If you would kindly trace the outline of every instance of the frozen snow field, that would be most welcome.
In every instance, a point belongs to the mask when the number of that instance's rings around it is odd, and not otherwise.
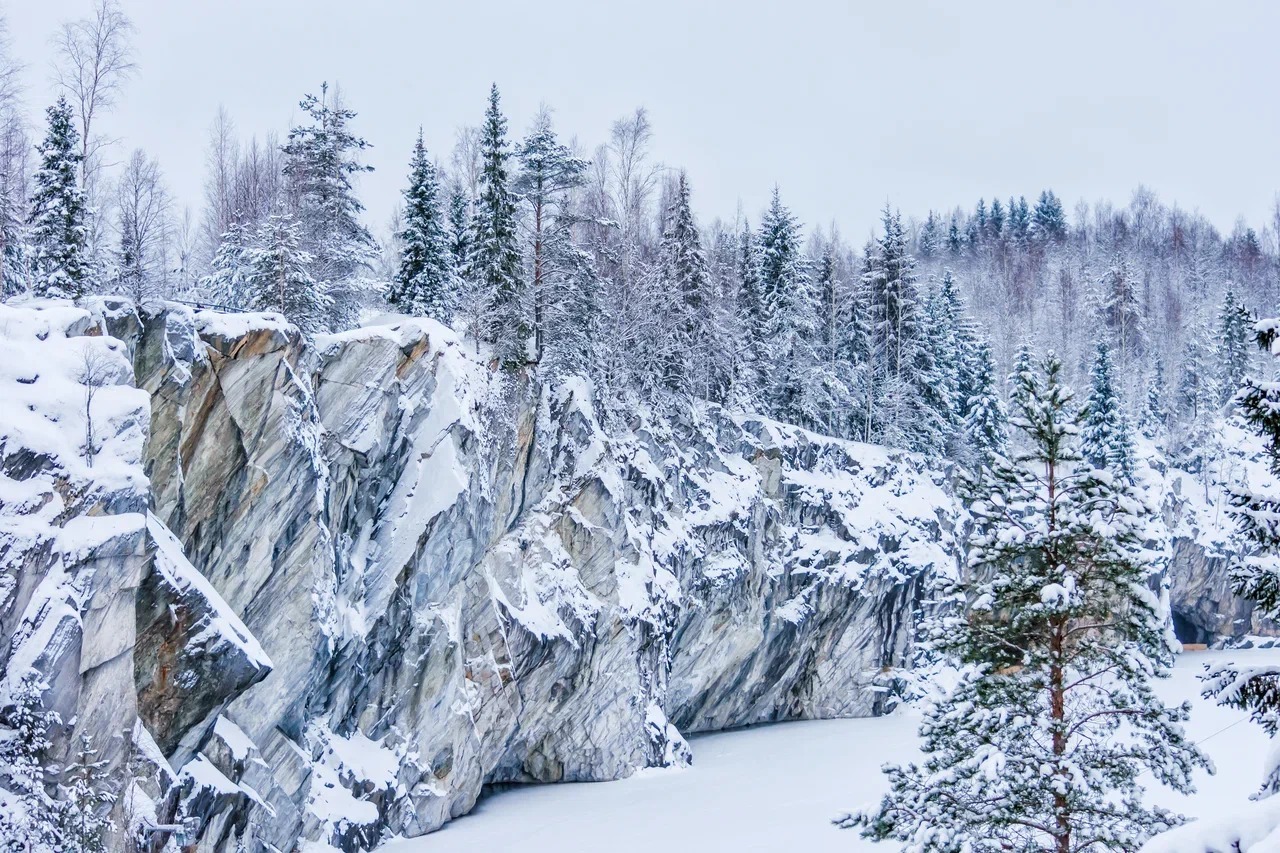
[[[843,811],[878,797],[884,788],[880,764],[908,756],[916,750],[915,719],[908,713],[881,718],[785,723],[693,738],[694,765],[680,770],[647,770],[619,782],[531,786],[514,789],[484,799],[471,814],[446,825],[441,831],[416,839],[389,842],[384,853],[499,853],[513,850],[522,853],[670,853],[674,851],[804,851],[810,853],[892,850],[891,845],[874,845],[859,838],[855,831],[834,829],[829,820]],[[1200,699],[1197,677],[1205,663],[1229,658],[1257,662],[1280,659],[1280,649],[1187,653],[1180,657],[1173,677],[1159,685],[1165,701],[1190,699],[1195,707],[1187,729],[1217,763],[1217,775],[1200,779],[1198,793],[1188,799],[1163,789],[1155,793],[1155,800],[1190,815],[1210,815],[1245,802],[1260,781],[1262,763],[1270,747],[1264,734],[1243,715]]]

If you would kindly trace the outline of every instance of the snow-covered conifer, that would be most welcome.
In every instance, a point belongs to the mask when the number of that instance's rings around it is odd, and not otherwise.
[[[1081,448],[1085,459],[1096,468],[1106,468],[1131,480],[1134,470],[1134,454],[1129,425],[1114,384],[1114,369],[1108,344],[1104,341],[1098,343],[1091,371],[1091,385],[1083,420]]]
[[[497,84],[491,88],[480,140],[481,171],[479,181],[479,192],[471,222],[471,235],[466,272],[469,283],[488,306],[485,329],[473,329],[472,333],[493,341],[499,362],[510,369],[526,364],[530,325],[526,310],[516,227],[516,200],[510,186],[509,171],[510,154],[506,137],[507,122],[501,111]]]
[[[1045,359],[1042,376],[1023,371],[1012,424],[1022,433],[1025,451],[1012,460],[996,457],[987,476],[966,478],[963,488],[975,521],[966,580],[956,586],[965,607],[932,620],[926,631],[928,647],[956,662],[958,678],[927,701],[920,730],[925,760],[886,767],[890,790],[879,805],[840,820],[874,840],[896,840],[921,853],[1002,853],[1009,850],[1066,853],[1089,850],[1132,851],[1154,832],[1180,821],[1180,817],[1144,804],[1143,776],[1187,793],[1193,771],[1209,762],[1180,728],[1190,706],[1167,708],[1152,691],[1151,680],[1169,673],[1174,652],[1159,602],[1148,585],[1158,570],[1143,543],[1148,523],[1127,483],[1083,465],[1077,447],[1078,417],[1055,357]]]
[[[31,231],[33,290],[40,295],[70,298],[78,298],[89,289],[92,273],[88,244],[90,212],[87,207],[79,179],[81,156],[78,150],[79,140],[70,105],[61,96],[56,104],[47,110],[48,126],[46,137],[39,147],[40,165],[34,176],[34,187],[30,201],[29,220]]]
[[[408,313],[431,317],[447,324],[451,322],[457,298],[457,284],[447,232],[441,208],[440,187],[436,167],[428,157],[420,130],[410,162],[409,184],[403,192],[405,203],[402,229],[397,233],[402,244],[401,261],[387,293],[388,302]]]
[[[242,254],[242,284],[247,309],[257,311],[277,311],[283,314],[306,334],[310,335],[326,330],[326,316],[332,300],[322,285],[310,275],[313,259],[302,247],[302,239],[297,222],[287,213],[272,214],[259,228],[252,243]]]

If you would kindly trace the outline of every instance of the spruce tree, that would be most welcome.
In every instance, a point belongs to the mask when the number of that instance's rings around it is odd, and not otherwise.
[[[206,299],[216,304],[239,310],[245,310],[249,299],[244,289],[245,255],[252,235],[247,234],[243,224],[235,221],[223,235],[210,265],[209,273],[201,279],[201,289]]]
[[[921,730],[925,761],[886,767],[891,789],[879,805],[840,820],[873,840],[895,840],[920,853],[1133,851],[1152,833],[1180,821],[1179,816],[1143,804],[1143,775],[1184,793],[1192,791],[1192,772],[1210,763],[1181,730],[1190,705],[1166,708],[1151,689],[1151,679],[1169,675],[1174,651],[1158,601],[1148,587],[1159,571],[1143,543],[1148,522],[1128,484],[1085,467],[1077,448],[1078,419],[1057,359],[1046,357],[1042,376],[1023,371],[1015,398],[1024,402],[1011,419],[1027,450],[1012,460],[997,457],[987,476],[964,478],[962,490],[975,520],[966,576],[952,591],[965,603],[962,612],[943,613],[926,626],[926,649],[957,664],[957,679],[926,703]]]
[[[1060,199],[1050,190],[1044,190],[1040,195],[1033,212],[1031,225],[1034,236],[1041,241],[1060,241],[1066,237],[1067,229],[1066,217]]]
[[[242,283],[248,310],[280,312],[307,335],[313,335],[326,329],[326,316],[332,300],[322,285],[311,276],[313,258],[302,247],[302,237],[297,223],[289,214],[272,214],[259,228],[252,243],[243,253]]]
[[[498,361],[509,370],[526,364],[530,328],[524,304],[524,291],[516,227],[516,201],[509,184],[509,153],[506,138],[507,122],[500,109],[499,93],[495,83],[491,90],[480,139],[481,159],[480,188],[473,215],[466,275],[488,307],[486,329],[472,329],[472,334],[492,341]]]
[[[1129,427],[1114,382],[1114,368],[1110,355],[1110,348],[1104,341],[1097,345],[1095,359],[1091,371],[1091,388],[1084,415],[1081,439],[1084,458],[1097,469],[1108,469],[1132,481],[1134,470],[1134,454]]]
[[[770,414],[782,420],[797,422],[799,418],[799,400],[803,390],[799,384],[799,366],[810,355],[805,352],[816,321],[807,266],[801,254],[799,223],[781,200],[776,186],[770,204],[761,223],[757,244],[757,254],[762,332],[762,378]]]
[[[942,242],[940,217],[930,210],[921,229],[918,240],[918,252],[921,257],[927,259],[933,257],[938,251]]]
[[[665,225],[659,246],[665,301],[669,313],[667,321],[673,333],[667,359],[664,381],[671,390],[707,397],[707,378],[703,369],[710,345],[712,296],[710,276],[700,233],[692,212],[689,187],[685,174],[680,172],[676,192],[666,213]]]
[[[1233,290],[1228,288],[1224,297],[1223,305],[1218,317],[1219,321],[1217,345],[1218,351],[1218,373],[1219,403],[1224,404],[1231,400],[1242,386],[1249,370],[1256,319],[1250,310],[1240,302]]]
[[[963,432],[970,466],[974,468],[991,464],[994,457],[1005,454],[1007,447],[1007,416],[996,385],[996,370],[989,341],[980,338],[970,350],[968,372],[971,378],[966,388],[963,413]]]
[[[91,278],[88,219],[90,215],[79,181],[80,156],[78,134],[69,104],[61,96],[56,104],[47,110],[48,126],[46,137],[38,149],[40,164],[33,178],[34,189],[30,201],[29,221],[31,229],[33,289],[38,295],[65,298],[78,298],[87,291]]]
[[[338,331],[358,324],[360,309],[378,289],[372,275],[378,254],[375,242],[359,218],[364,209],[355,194],[353,177],[373,169],[361,163],[358,155],[370,145],[351,131],[350,124],[356,113],[341,106],[329,93],[328,84],[322,84],[320,97],[308,94],[299,104],[310,121],[291,130],[284,148],[286,187],[302,241],[301,246],[308,256],[307,273],[327,298],[324,325]]]
[[[456,186],[450,195],[447,218],[448,240],[454,268],[457,272],[467,268],[471,235],[470,203],[465,192],[460,186]]]
[[[403,193],[405,201],[403,228],[398,234],[403,246],[401,261],[387,296],[389,302],[407,313],[430,317],[446,324],[452,321],[457,298],[457,288],[448,236],[440,207],[440,189],[436,168],[427,155],[420,130],[410,162],[409,184]]]

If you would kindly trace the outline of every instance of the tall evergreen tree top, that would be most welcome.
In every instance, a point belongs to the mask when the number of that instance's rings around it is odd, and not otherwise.
[[[403,216],[404,228],[397,234],[403,245],[401,261],[387,296],[389,302],[413,313],[432,317],[446,323],[451,319],[455,302],[452,257],[441,208],[440,189],[436,167],[428,157],[420,129],[411,159],[409,183],[404,191],[405,207]]]
[[[79,137],[71,108],[64,97],[47,109],[48,131],[39,148],[40,164],[33,178],[34,188],[30,203],[29,221],[32,230],[34,286],[37,294],[75,299],[85,293],[91,275],[88,242],[89,238],[88,219],[90,214],[79,182],[80,156]]]
[[[1114,369],[1109,347],[1105,341],[1098,344],[1091,372],[1091,389],[1084,415],[1082,441],[1083,456],[1096,468],[1106,468],[1132,479],[1134,468],[1134,453],[1129,428],[1114,381]]]

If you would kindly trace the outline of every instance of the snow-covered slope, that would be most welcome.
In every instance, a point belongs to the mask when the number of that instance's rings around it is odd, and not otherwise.
[[[854,807],[875,801],[887,790],[881,764],[909,760],[918,748],[917,715],[905,708],[886,717],[785,724],[703,736],[691,742],[697,758],[690,768],[651,770],[622,782],[599,785],[529,786],[499,793],[482,801],[473,813],[428,838],[390,841],[380,853],[459,853],[518,850],[522,853],[650,853],[654,851],[712,850],[727,853],[773,853],[791,850],[818,853],[892,853],[895,845],[865,842],[855,831],[835,829],[830,820]],[[1189,816],[1211,818],[1244,805],[1260,779],[1268,739],[1242,713],[1220,708],[1200,697],[1197,676],[1206,662],[1230,659],[1251,663],[1280,659],[1280,650],[1250,650],[1241,652],[1186,653],[1178,661],[1171,679],[1157,684],[1158,693],[1168,702],[1192,701],[1194,707],[1186,730],[1216,762],[1217,775],[1197,774],[1197,792],[1189,797],[1159,789],[1149,791],[1153,800]],[[1149,853],[1202,853],[1209,848],[1154,843]],[[1181,830],[1182,837],[1205,835],[1206,826]],[[1248,829],[1237,818],[1236,829]],[[1211,848],[1228,853],[1232,847]]]

